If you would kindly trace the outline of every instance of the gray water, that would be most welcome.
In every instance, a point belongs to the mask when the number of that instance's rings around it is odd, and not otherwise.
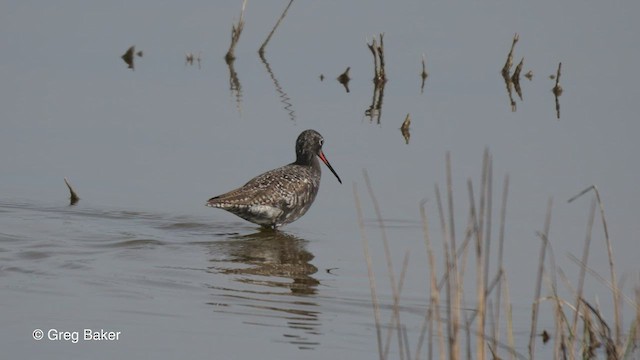
[[[256,53],[287,3],[248,2],[234,66],[241,89],[230,89],[229,69],[223,59],[229,44],[231,24],[239,18],[241,1],[218,3],[199,1],[172,4],[143,1],[105,4],[37,1],[4,4],[0,13],[0,125],[0,346],[8,358],[203,358],[375,358],[377,351],[373,311],[352,186],[355,182],[362,203],[384,321],[389,319],[392,300],[378,222],[363,181],[362,169],[367,169],[382,212],[397,277],[406,251],[411,254],[400,303],[411,350],[416,349],[428,296],[428,272],[418,203],[424,198],[441,270],[440,230],[433,185],[445,186],[445,152],[451,151],[457,235],[462,236],[468,212],[467,178],[479,189],[482,155],[486,146],[493,156],[494,238],[497,234],[500,197],[504,175],[510,176],[504,261],[513,302],[517,349],[526,354],[540,239],[548,197],[554,197],[550,239],[558,265],[575,285],[579,268],[566,255],[581,255],[592,192],[570,204],[565,201],[593,183],[598,186],[606,212],[619,278],[626,278],[624,293],[631,296],[638,283],[638,243],[640,203],[636,104],[640,47],[637,2],[534,2],[523,4],[498,2],[295,2],[266,49],[266,63]],[[341,186],[326,170],[318,197],[307,215],[277,232],[266,232],[223,211],[203,207],[207,199],[242,184],[255,175],[293,161],[295,136],[309,127],[318,130],[325,138],[324,152],[345,183]],[[373,98],[373,59],[365,43],[383,31],[388,79],[379,118],[366,115]],[[500,74],[515,32],[519,34],[514,63],[525,57],[523,74],[532,69],[533,80],[521,79],[522,101],[514,92],[514,112]],[[596,221],[589,266],[608,279],[608,264],[601,221]],[[50,329],[82,334],[85,329],[120,332],[117,341],[48,340]],[[613,322],[610,290],[595,278],[587,277],[585,297],[600,306],[606,318]],[[130,71],[120,57],[131,44],[145,53]],[[552,89],[558,62],[562,68],[559,120]],[[82,200],[70,207],[63,177],[69,178]],[[398,129],[408,112],[412,117],[408,145]],[[334,78],[351,66],[349,94]],[[185,65],[185,52],[201,53],[201,67]],[[544,307],[539,329],[552,328],[551,307]],[[424,52],[429,76],[421,93],[421,57]],[[469,278],[467,308],[473,308],[475,287]],[[625,331],[632,316],[631,306],[624,304]],[[34,329],[44,330],[44,340],[33,340]],[[397,357],[397,345],[392,343],[392,357]]]

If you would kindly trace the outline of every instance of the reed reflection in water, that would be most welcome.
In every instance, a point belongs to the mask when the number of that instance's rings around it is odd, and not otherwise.
[[[211,256],[209,271],[230,276],[232,281],[225,281],[225,285],[211,284],[214,300],[208,303],[215,306],[216,311],[242,316],[245,324],[279,328],[285,341],[295,345],[301,349],[314,349],[319,343],[315,336],[321,335],[319,305],[313,301],[311,296],[316,295],[319,281],[312,276],[319,270],[309,262],[315,257],[305,248],[307,241],[280,231],[262,230],[253,234],[234,236],[226,240],[214,242],[208,245]],[[285,321],[284,327],[281,320]]]

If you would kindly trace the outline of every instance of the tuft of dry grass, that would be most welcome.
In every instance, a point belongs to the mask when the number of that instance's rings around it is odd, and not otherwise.
[[[365,233],[361,205],[354,185],[358,215],[370,280],[380,360],[389,358],[392,331],[398,334],[397,354],[400,359],[421,358],[426,339],[428,360],[436,356],[440,359],[459,359],[463,356],[475,359],[536,359],[535,346],[539,336],[544,343],[551,342],[554,359],[593,359],[603,356],[608,360],[637,358],[640,339],[640,287],[635,288],[635,300],[624,296],[618,284],[604,210],[597,187],[592,186],[571,199],[572,201],[593,189],[596,195],[590,206],[585,239],[581,261],[569,253],[568,258],[580,267],[579,277],[574,287],[557,264],[550,237],[553,199],[549,197],[542,231],[537,234],[541,242],[538,267],[531,310],[528,357],[518,352],[514,335],[513,314],[507,279],[507,272],[503,264],[509,176],[504,176],[495,274],[491,273],[491,259],[493,160],[487,149],[483,156],[479,192],[475,193],[472,179],[467,180],[469,218],[465,225],[463,241],[458,245],[456,241],[456,220],[454,216],[453,176],[450,152],[445,155],[446,195],[446,209],[439,186],[435,183],[435,197],[442,237],[442,261],[440,274],[429,231],[426,199],[419,206],[427,258],[429,292],[416,349],[413,353],[407,328],[401,321],[400,295],[407,271],[409,256],[405,251],[400,279],[396,284],[385,225],[367,173],[363,173],[382,237],[393,301],[386,339],[381,333],[380,312],[368,243]],[[599,203],[612,279],[608,281],[588,267],[595,211]],[[612,328],[599,310],[584,299],[584,287],[588,274],[606,285],[612,292],[615,306]],[[622,336],[620,315],[622,298],[634,307],[636,316],[630,325],[626,338]],[[538,322],[541,302],[551,302],[554,328],[538,332]],[[467,267],[475,271],[475,299],[464,299],[472,292],[465,292],[464,278]],[[563,299],[557,279],[558,275],[571,296]],[[506,334],[506,342],[500,342],[500,333]],[[543,279],[549,291],[543,294]],[[472,258],[475,263],[475,269],[468,265]]]

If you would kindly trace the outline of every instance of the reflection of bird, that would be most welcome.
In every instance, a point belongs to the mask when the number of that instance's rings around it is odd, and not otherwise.
[[[211,198],[206,205],[226,210],[248,221],[267,227],[275,228],[294,221],[305,214],[313,202],[318,192],[321,175],[320,165],[316,156],[320,158],[341,183],[341,180],[322,152],[323,138],[316,130],[306,130],[299,135],[296,142],[296,161],[292,163],[262,174],[254,178],[241,187],[224,194]]]
[[[272,286],[288,288],[294,293],[303,294],[311,294],[315,292],[315,287],[319,284],[318,280],[312,277],[318,270],[314,265],[310,264],[314,257],[305,247],[307,241],[281,231],[271,231],[263,229],[255,233],[244,235],[235,236],[224,242],[216,242],[216,255],[220,257],[220,253],[224,253],[225,260],[221,262],[221,266],[215,265],[221,272],[229,274],[258,275],[272,277],[272,282],[263,278],[255,279],[244,277],[240,281],[264,285],[265,281]],[[231,262],[234,266],[222,266],[226,262]],[[288,278],[294,281],[283,281],[282,278]]]

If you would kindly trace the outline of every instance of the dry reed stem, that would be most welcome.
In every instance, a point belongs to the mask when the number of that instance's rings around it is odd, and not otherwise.
[[[370,50],[373,56],[374,60],[374,75],[373,82],[376,87],[383,86],[387,81],[385,68],[384,51],[384,32],[379,35],[379,46],[374,35],[371,45],[369,44],[367,39],[367,46]]]
[[[623,348],[622,355],[624,359],[631,359],[633,354],[637,349],[640,344],[640,287],[636,287],[635,292],[635,303],[636,315],[630,326],[625,346]]]
[[[520,353],[513,348],[510,348],[508,344],[505,344],[498,342],[497,348],[501,348],[505,350],[513,353],[516,359],[528,360],[526,359],[528,359],[524,354]],[[489,342],[493,342],[494,338],[493,340],[490,336],[488,336],[484,339]],[[471,329],[471,333],[475,336],[477,336],[476,332],[472,330]],[[487,346],[491,347],[491,344]]]
[[[571,254],[567,254],[567,258],[579,266],[584,267],[589,274],[602,285],[606,286],[609,290],[613,292],[613,287],[610,281],[606,279],[595,270],[581,263],[580,259]],[[632,307],[636,307],[635,301],[626,295],[620,292],[621,300],[623,300]]]
[[[481,275],[482,282],[477,284],[478,306],[478,313],[480,317],[477,325],[479,334],[484,338],[486,322],[486,306],[487,288],[489,273],[490,250],[491,234],[492,200],[492,157],[489,152],[488,148],[485,148],[483,159],[481,188],[480,207],[480,216],[478,221],[479,229],[477,236],[477,249],[476,260],[480,265],[477,266],[478,273],[477,274],[479,280]],[[477,347],[478,359],[484,359],[485,355],[484,346],[484,341],[482,341],[482,345]],[[480,345],[480,339],[477,344]]]
[[[400,308],[399,304],[400,300],[400,296],[403,287],[409,260],[409,251],[407,250],[404,257],[398,287],[398,297],[393,299],[392,311],[392,317],[389,322],[386,340],[385,342],[384,353],[386,359],[388,356],[389,346],[394,325],[396,326],[398,333],[400,359],[404,359],[404,350],[406,354],[410,354],[407,350],[408,344],[408,340],[406,337],[406,328],[399,320]],[[407,355],[407,359],[410,359],[410,355]]]
[[[488,284],[489,275],[489,271],[492,228],[493,202],[492,204],[493,193],[492,195],[493,181],[493,159],[487,149],[486,154],[487,158],[486,172],[487,170],[486,195],[486,221],[484,238],[485,242],[483,251],[485,255],[484,260],[484,285]],[[485,288],[485,294],[487,289]]]
[[[374,210],[376,214],[377,221],[381,232],[385,256],[388,274],[394,303],[399,302],[399,294],[392,263],[392,259],[385,227],[380,208],[374,193],[367,171],[363,168],[363,175],[368,192],[374,206]],[[400,353],[402,353],[402,343],[400,327],[400,318],[398,308],[394,306],[393,316],[398,325],[397,329],[398,331],[398,339],[400,346]],[[385,346],[384,354],[386,359],[388,352],[388,341]]]
[[[555,103],[556,109],[557,119],[560,119],[560,107],[559,98],[562,94],[563,93],[563,89],[559,82],[560,77],[561,73],[561,69],[562,63],[560,62],[558,66],[557,73],[555,78],[556,80],[555,85],[552,89],[555,99]]]
[[[454,276],[448,276],[449,281],[452,282],[452,291],[453,299],[451,309],[451,317],[449,320],[451,328],[449,341],[450,349],[450,359],[456,360],[460,358],[458,343],[458,332],[461,307],[461,301],[462,289],[460,285],[456,255],[451,257],[451,272]],[[451,155],[449,151],[446,152],[446,168],[447,192],[449,216],[449,241],[451,248],[454,252],[457,248],[455,238],[455,226],[453,200],[453,190],[451,164]]]
[[[555,314],[554,318],[555,322],[555,331],[554,346],[555,358],[561,358],[566,359],[566,337],[564,331],[564,323],[568,323],[562,307],[562,301],[559,296],[557,282],[557,273],[562,271],[557,270],[557,265],[553,248],[547,236],[543,234],[538,234],[547,244],[547,249],[549,253],[549,260],[551,272],[550,277],[550,285],[553,296],[552,297],[555,303],[554,310]]]
[[[508,54],[507,59],[505,63],[501,72],[506,79],[507,77],[508,79],[510,70],[513,64],[513,54],[514,48],[519,39],[519,35],[516,33],[513,38],[511,48]]]
[[[423,201],[420,205],[420,211],[423,227],[424,240],[427,252],[428,263],[430,274],[430,290],[431,294],[430,299],[430,306],[432,314],[436,311],[436,322],[438,341],[438,350],[441,360],[445,360],[445,348],[442,323],[439,315],[440,297],[440,292],[437,284],[436,259],[434,255],[431,241],[429,234],[428,220],[425,208],[425,202]],[[416,360],[418,360],[420,351],[416,350]]]
[[[423,322],[421,326],[420,333],[417,346],[416,347],[416,355],[415,359],[418,360],[420,359],[420,355],[424,342],[425,336],[428,336],[427,354],[427,358],[430,360],[432,359],[433,352],[432,348],[433,320],[433,313],[432,306],[431,302],[426,308],[425,315]]]
[[[260,57],[264,57],[264,52],[267,45],[273,35],[275,31],[282,21],[286,15],[289,9],[293,2],[293,0],[290,0],[290,1],[283,12],[275,25],[259,49],[258,53],[259,53]]]
[[[502,199],[500,217],[500,227],[498,239],[497,272],[498,276],[502,276],[504,272],[503,265],[504,234],[505,229],[506,213],[509,182],[509,175],[507,174],[504,179],[503,186]],[[502,284],[501,280],[497,286],[495,306],[496,306],[495,313],[495,322],[499,324],[500,318],[500,308]],[[496,337],[496,342],[499,341],[499,331]],[[495,343],[493,347],[497,347]]]
[[[503,273],[502,277],[504,284],[504,303],[506,315],[507,325],[507,329],[506,329],[509,352],[511,360],[516,358],[515,343],[513,332],[513,326],[512,305],[510,301],[510,297],[507,278],[506,273]]]
[[[600,212],[608,254],[609,265],[610,271],[614,310],[615,334],[615,342],[618,347],[621,343],[622,333],[622,329],[620,307],[620,291],[616,276],[613,253],[606,220],[604,208],[598,189],[596,185],[592,185],[567,201],[570,203],[592,189],[595,192],[596,198],[599,205]],[[560,74],[560,66],[557,73]]]
[[[373,308],[374,309],[374,313],[379,359],[381,360],[385,360],[382,347],[382,342],[380,313],[380,309],[376,292],[376,287],[375,276],[373,270],[373,264],[369,249],[368,239],[366,235],[361,204],[358,194],[356,185],[354,181],[353,186],[354,198],[356,206],[359,229],[360,229],[363,247],[367,268],[368,275]]]
[[[522,102],[523,98],[520,84],[519,79],[520,81],[520,74],[523,66],[524,58],[524,56],[516,67],[513,74],[511,78],[511,82],[513,83],[514,89]]]
[[[400,128],[402,134],[405,140],[405,144],[409,144],[410,136],[410,131],[411,120],[410,113],[408,113],[405,118]]]
[[[583,295],[584,281],[585,279],[586,267],[588,263],[588,258],[590,249],[590,245],[592,236],[592,230],[594,222],[595,214],[596,202],[594,198],[591,203],[589,215],[587,225],[587,229],[583,251],[581,263],[586,265],[580,268],[580,272],[576,294],[576,311],[573,318],[571,330],[572,334],[576,334],[577,330],[578,317],[580,312],[580,306],[581,302],[580,299]]]
[[[229,64],[235,60],[235,48],[240,38],[244,25],[244,13],[246,5],[247,0],[243,0],[240,16],[237,24],[233,24],[232,26],[231,39],[231,43],[228,51],[225,56],[225,61]]]
[[[487,298],[487,304],[486,308],[487,314],[486,316],[490,319],[494,319],[493,309],[493,305],[491,299],[492,298]],[[487,347],[492,355],[492,359],[494,359],[498,358],[498,356],[497,349],[493,350],[495,349],[492,347],[493,340],[492,341],[491,343],[487,343]],[[498,323],[497,325],[494,321],[490,322],[491,331],[490,331],[492,339],[496,339],[495,338],[495,335],[497,332]]]
[[[577,326],[574,330],[566,315],[563,320],[566,324],[566,328],[569,332],[568,337],[564,339],[566,348],[568,349],[568,356],[569,360],[574,360],[576,355],[577,348],[576,347],[579,340],[577,333]],[[561,280],[565,287],[570,293],[569,297],[575,297],[577,292],[576,290],[570,282],[568,278],[561,268],[558,268],[558,274]],[[580,314],[575,306],[571,307],[574,312],[574,317],[576,314],[580,315]],[[568,302],[568,300],[564,302]]]
[[[445,273],[442,277],[446,280],[445,285],[447,321],[447,335],[449,354],[449,358],[454,358],[454,349],[457,348],[457,343],[452,344],[453,334],[454,330],[452,312],[453,303],[452,286],[450,276],[452,269],[452,265],[451,252],[455,252],[455,249],[450,250],[448,231],[442,204],[439,186],[435,183],[435,190],[438,210],[442,232],[443,249],[445,261]]]
[[[455,255],[458,259],[463,258],[463,260],[460,260],[460,263],[464,263],[464,259],[466,259],[465,255],[473,234],[473,219],[469,216],[468,222],[467,226],[465,230],[465,239],[456,251]],[[438,288],[441,290],[444,285],[448,280],[448,274],[444,274],[440,279],[438,283]],[[459,273],[464,274],[464,271],[459,271]]]
[[[468,359],[472,359],[471,342],[472,337],[471,336],[471,326],[472,322],[470,321],[466,312],[463,312],[463,315],[465,324],[464,328],[466,336],[465,335],[466,353],[466,358]],[[463,298],[463,302],[464,304],[464,300]]]
[[[464,295],[464,284],[467,261],[469,250],[469,246],[467,246],[474,234],[477,229],[476,224],[476,216],[474,211],[470,207],[469,213],[468,224],[465,239],[459,250],[458,273],[457,271],[459,282],[458,286],[462,290],[460,294]],[[461,299],[461,304],[465,304],[464,298]]]
[[[637,287],[635,290],[636,302],[635,306],[636,310],[636,340],[639,344],[640,342],[640,329],[637,328],[640,328],[640,287]]]
[[[545,221],[543,242],[542,240],[539,258],[539,264],[536,283],[534,299],[532,306],[532,316],[531,327],[528,350],[529,348],[529,358],[534,360],[535,350],[535,342],[537,325],[538,315],[538,300],[540,296],[542,279],[544,271],[544,262],[546,251],[547,241],[551,218],[552,198],[549,198],[547,206],[547,211]]]
[[[411,357],[410,348],[408,339],[407,330],[405,325],[402,325],[402,337],[404,345],[405,352],[407,359],[410,359]]]
[[[375,36],[374,36],[371,44],[369,44],[367,39],[367,46],[371,52],[373,56],[374,62],[374,78],[373,80],[376,84],[379,73],[379,66],[377,50],[378,47],[377,42]]]
[[[481,220],[476,220],[475,216],[475,206],[473,188],[471,178],[467,181],[470,205],[471,217],[473,220],[473,226],[476,242],[476,295],[477,299],[476,312],[478,318],[476,331],[478,335],[476,338],[476,359],[484,359],[484,341],[485,337],[484,333],[485,297],[484,275],[482,249],[482,233],[480,228]],[[483,174],[483,186],[485,182],[485,177]],[[484,200],[482,194],[481,196],[481,204]],[[480,217],[484,213],[480,210]],[[482,189],[481,194],[484,192]]]

